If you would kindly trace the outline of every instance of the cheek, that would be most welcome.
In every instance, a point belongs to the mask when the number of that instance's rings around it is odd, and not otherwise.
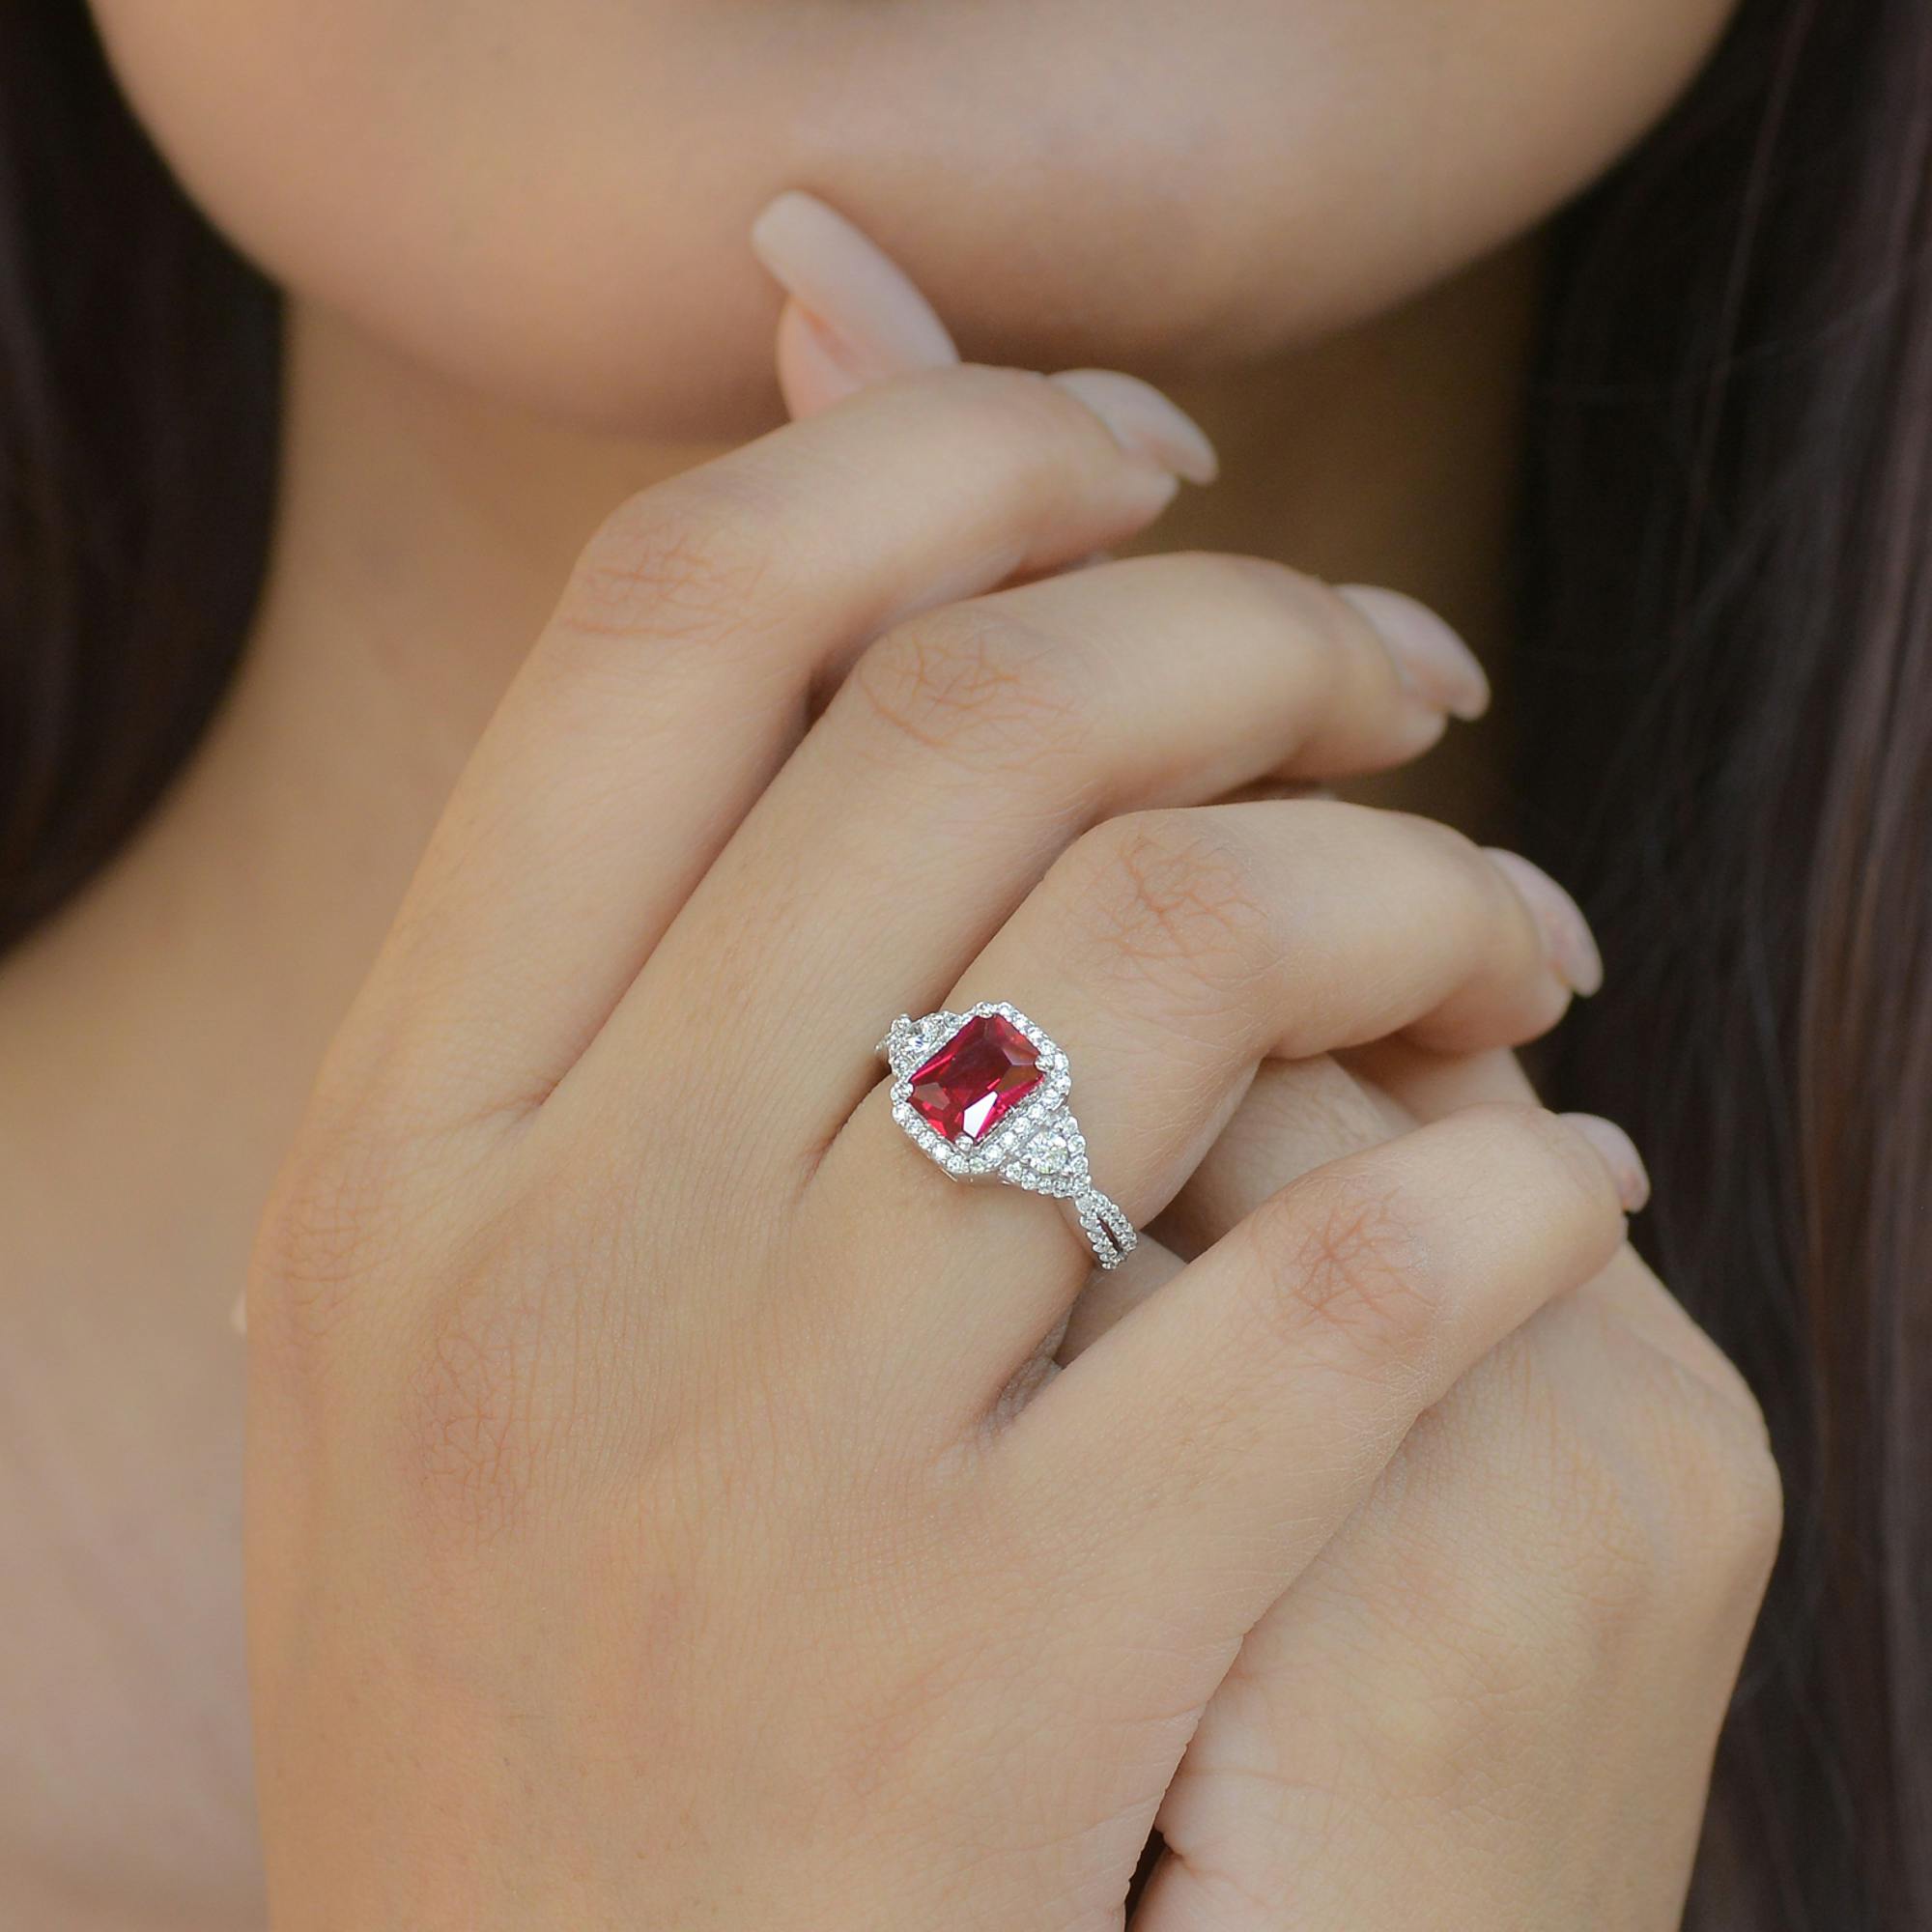
[[[548,412],[625,426],[740,410],[764,389],[774,298],[742,243],[761,194],[716,89],[681,99],[667,65],[642,59],[642,7],[618,44],[587,48],[582,14],[629,13],[556,0],[554,13],[485,0],[97,0],[95,12],[122,87],[191,195],[235,242],[293,294],[334,309],[394,348],[455,380]]]
[[[520,404],[604,426],[700,438],[749,429],[773,409],[769,332],[778,303],[743,245],[754,211],[784,185],[810,186],[843,207],[906,262],[975,355],[1037,365],[1120,361],[1158,375],[1258,358],[1375,313],[1521,231],[1602,168],[1681,88],[1723,20],[1727,0],[997,0],[891,7],[838,0],[548,0],[543,9],[498,0],[96,0],[109,50],[139,113],[209,213],[277,278],[443,373]]]
[[[1389,307],[1527,232],[1594,180],[1654,126],[1700,68],[1733,11],[1733,0],[1280,0],[1297,28],[1266,65],[1233,47],[1218,77],[1216,132],[1188,196],[1204,235],[1193,281],[1202,298],[1194,347],[1209,361],[1253,358],[1346,327]]]

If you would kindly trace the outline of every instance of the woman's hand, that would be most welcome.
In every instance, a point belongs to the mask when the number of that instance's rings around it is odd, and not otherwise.
[[[1159,1816],[1168,1848],[1134,1920],[1136,1932],[1406,1932],[1417,1926],[1513,1932],[1668,1932],[1680,1922],[1716,1740],[1778,1539],[1778,1485],[1755,1405],[1734,1371],[1628,1247],[1584,1289],[1549,1303],[1480,1363],[1409,1434],[1365,1505],[1255,1629],[1207,1712]],[[1457,1062],[1388,1045],[1351,1058],[1352,1073],[1329,1060],[1267,1067],[1163,1224],[1183,1253],[1227,1236],[1269,1194],[1297,1177],[1470,1102],[1526,1099],[1530,1091],[1510,1055]],[[1180,1269],[1179,1257],[1151,1242],[1082,1302],[1067,1343],[1069,1358]],[[1590,957],[1579,915],[1537,876],[1518,874],[1548,914],[1557,952]]]
[[[1249,1631],[1354,1510],[1413,1421],[1534,1310],[1599,1272],[1623,1234],[1618,1180],[1586,1133],[1527,1104],[1478,1109],[1409,1132],[1290,1185],[1057,1377],[1050,1356],[1089,1258],[1054,1207],[1017,1190],[955,1186],[901,1138],[870,1049],[893,1012],[990,996],[1024,1005],[1068,1047],[1095,1174],[1139,1220],[1176,1194],[1267,1055],[1302,1056],[1397,1034],[1460,1053],[1521,1039],[1552,1021],[1568,997],[1523,898],[1491,860],[1435,827],[1341,806],[1314,848],[1282,805],[1198,806],[1256,781],[1319,781],[1409,756],[1436,736],[1461,661],[1414,613],[1364,608],[1275,568],[1199,555],[1103,566],[982,595],[1125,538],[1159,511],[1199,446],[1151,391],[957,368],[884,385],[635,500],[595,540],[459,787],[380,962],[331,1054],[263,1233],[250,1292],[249,1595],[263,1820],[277,1927],[904,1926],[1065,1932],[1116,1922],[1126,1877],[1200,1715]],[[809,731],[813,697],[853,667]]]
[[[1586,1289],[1545,1309],[1476,1367],[1404,1442],[1365,1507],[1253,1631],[1210,1706],[1160,1814],[1169,1847],[1135,1923],[1146,1932],[1272,1932],[1273,1927],[1577,1927],[1660,1932],[1678,1923],[1717,1732],[1777,1540],[1778,1486],[1749,1392],[1628,1247]],[[1511,1056],[1435,1056],[1393,1042],[1352,1057],[1360,1079],[1328,1058],[1266,1065],[1162,1227],[1188,1256],[1237,1234],[1271,1194],[1299,1178],[1468,1104],[1534,1098]],[[761,252],[790,290],[778,357],[790,403],[802,416],[897,365],[954,359],[939,321],[864,241],[805,197],[790,197],[768,218]],[[1520,858],[1493,855],[1538,917],[1556,977],[1588,993],[1603,972],[1588,927],[1565,893]],[[1077,1305],[1060,1357],[1067,1362],[1182,1269],[1179,1256],[1151,1241],[1115,1275],[1096,1278]],[[884,288],[889,326],[842,354],[813,323],[828,259]],[[1348,810],[1309,804],[1291,821],[1304,857],[1354,824]],[[1377,592],[1356,601],[1388,623],[1413,628],[1417,614]],[[1631,1150],[1595,1128],[1630,1190],[1642,1185]],[[1377,1245],[1356,1243],[1337,1264],[1378,1266]]]

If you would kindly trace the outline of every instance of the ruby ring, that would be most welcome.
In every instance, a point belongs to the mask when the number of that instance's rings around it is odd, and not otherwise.
[[[1092,1185],[1085,1140],[1067,1104],[1071,1076],[1066,1056],[1045,1033],[1010,1005],[987,1002],[961,1012],[941,1010],[919,1019],[901,1014],[878,1048],[893,1071],[893,1116],[912,1140],[951,1176],[966,1180],[996,1180],[1069,1202],[1100,1268],[1113,1269],[1136,1245],[1137,1234],[1119,1206]]]

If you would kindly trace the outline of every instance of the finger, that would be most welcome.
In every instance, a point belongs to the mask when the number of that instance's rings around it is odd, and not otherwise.
[[[1280,1187],[1335,1158],[1378,1146],[1421,1122],[1387,1094],[1329,1055],[1305,1060],[1266,1062],[1259,1070],[1238,1110],[1157,1222],[1157,1231],[1179,1253],[1191,1258],[1207,1250]],[[1492,1097],[1534,1099],[1525,1093]],[[1471,1094],[1464,1105],[1486,1097]]]
[[[1378,1041],[1335,1058],[1263,1067],[1239,1109],[1154,1229],[1178,1255],[1191,1258],[1220,1238],[1280,1188],[1332,1157],[1378,1144],[1410,1127],[1483,1103],[1537,1104],[1538,1096],[1517,1055],[1503,1050],[1468,1055],[1438,1055],[1399,1038]],[[1723,1381],[1729,1367],[1628,1243],[1577,1293],[1614,1310],[1624,1322],[1690,1369]],[[1060,1351],[1063,1362],[1093,1342],[1158,1282],[1157,1270],[1138,1274],[1123,1294],[1106,1275],[1083,1290]],[[1644,1205],[1639,1176],[1628,1173],[1635,1211]],[[1615,1141],[1605,1143],[1606,1157],[1623,1161],[1622,1149]]]
[[[1134,1249],[1112,1270],[1094,1269],[1087,1279],[1069,1312],[1064,1331],[1053,1338],[1055,1364],[1064,1369],[1122,1320],[1179,1276],[1189,1264],[1160,1237],[1157,1232],[1142,1234]]]
[[[1151,1265],[1096,1277],[1080,1292],[1058,1354],[1067,1363],[1176,1272],[1177,1257],[1200,1254],[1292,1180],[1345,1151],[1377,1145],[1416,1124],[1490,1101],[1536,1104],[1536,1091],[1516,1053],[1433,1053],[1405,1039],[1378,1039],[1336,1058],[1264,1066],[1237,1112],[1154,1228],[1170,1247],[1156,1249]],[[1736,1370],[1627,1242],[1577,1293],[1718,1390],[1735,1386]],[[1634,1212],[1646,1204],[1642,1176],[1627,1172]],[[1621,1148],[1609,1143],[1609,1157],[1622,1160]]]
[[[1517,1056],[1505,1051],[1459,1058],[1435,1055],[1401,1041],[1378,1041],[1348,1057],[1351,1071],[1364,1081],[1371,1081],[1416,1120],[1435,1120],[1454,1110],[1480,1102],[1535,1100],[1534,1088]],[[1739,1386],[1736,1368],[1628,1242],[1603,1271],[1578,1291],[1578,1297],[1608,1315],[1686,1371],[1722,1394],[1734,1394]]]
[[[703,881],[593,1053],[629,1074],[667,1010],[701,1011],[681,1034],[694,1064],[714,1064],[725,1043],[737,1058],[784,1067],[788,1088],[771,1093],[763,1117],[775,1136],[822,1143],[849,1114],[870,1078],[849,1050],[902,1007],[934,1005],[1071,838],[1091,824],[1132,807],[1200,803],[1264,777],[1322,780],[1409,759],[1440,737],[1447,704],[1436,659],[1415,660],[1404,626],[1378,632],[1346,597],[1284,568],[1236,556],[1183,555],[1136,559],[1033,583],[917,617],[872,646]],[[747,904],[797,908],[745,961],[728,1015],[691,999],[734,951]],[[1452,680],[1483,690],[1475,661],[1450,639]]]
[[[1460,1114],[1319,1170],[1284,1190],[1056,1378],[1008,1428],[996,1451],[1016,1492],[1011,1507],[1054,1523],[1064,1545],[1092,1551],[1089,1584],[1096,1610],[1134,1602],[1174,1630],[1237,1638],[1288,1586],[1358,1503],[1418,1416],[1542,1304],[1595,1275],[1624,1237],[1624,1196],[1598,1145],[1616,1132],[1605,1122],[1578,1123],[1527,1107],[1486,1107]]]
[[[1216,1897],[1266,1901],[1266,1920],[1303,1927],[1515,1924],[1524,1916],[1495,1887],[1535,1868],[1520,1856],[1617,1797],[1620,1825],[1636,1796],[1659,1858],[1643,1864],[1656,1891],[1628,1923],[1675,1924],[1713,1739],[1776,1538],[1776,1493],[1758,1419],[1743,1389],[1690,1378],[1644,1325],[1583,1290],[1553,1299],[1480,1362],[1413,1428],[1370,1495],[1242,1641],[1238,1662],[1207,1709],[1159,1815],[1168,1852],[1135,1919],[1176,1931],[1213,1922]],[[1422,1852],[1390,1860],[1336,1859],[1338,1814],[1375,1840]],[[1671,1313],[1685,1342],[1699,1340],[1681,1312]]]
[[[926,603],[992,588],[1014,572],[1068,560],[1147,525],[1178,487],[1171,468],[1117,438],[1092,406],[1046,379],[986,368],[950,368],[882,385],[633,498],[594,539],[453,795],[358,1014],[355,1051],[394,1079],[454,1110],[511,1110],[541,1098],[607,1014],[671,916],[803,730],[811,692],[870,638]]]
[[[1474,1869],[1500,1870],[1525,1825],[1458,1793],[1496,1789],[1485,1739],[1455,1715],[1496,1705],[1563,1712],[1562,1736],[1589,1733],[1614,1749],[1631,1676],[1605,1663],[1633,1627],[1633,1553],[1651,1555],[1671,1617],[1727,1631],[1740,1645],[1776,1539],[1776,1494],[1753,1405],[1733,1369],[1626,1244],[1588,1283],[1548,1302],[1464,1376],[1414,1429],[1368,1499],[1243,1640],[1237,1669],[1208,1708],[1160,1815],[1168,1850],[1140,1908],[1165,1927],[1196,1926],[1220,1895],[1261,1899],[1298,1923],[1404,1922],[1456,1895],[1449,1868],[1411,1861],[1377,1874],[1377,1885],[1329,1886],[1308,1848],[1330,1837],[1337,1804],[1375,1829],[1399,1824],[1406,1840],[1471,1854]],[[1481,1097],[1528,1096],[1529,1081],[1512,1054],[1445,1059],[1396,1041],[1371,1045],[1348,1061],[1429,1119]],[[1659,1754],[1657,1723],[1641,1733],[1645,1792],[1659,1787],[1658,1762],[1697,1774],[1735,1666],[1700,1640],[1683,1648],[1691,1676],[1664,1709],[1706,1731],[1696,1749]],[[1262,1831],[1242,1770],[1262,1754],[1289,1806],[1271,1805]],[[1555,1817],[1579,1809],[1561,1778],[1576,1753],[1559,1749],[1536,1788]],[[1500,1823],[1498,1834],[1434,1831],[1434,1813]],[[1659,1815],[1695,1821],[1664,1778]],[[1447,1726],[1414,1723],[1415,1710],[1451,1712]],[[1391,1768],[1402,1790],[1427,1797],[1390,1805]],[[1598,1787],[1604,1767],[1591,1759],[1579,1781]],[[1533,1747],[1510,1731],[1512,1764]],[[1279,1152],[1300,1158],[1293,1134]]]
[[[1124,1263],[1111,1271],[1096,1271],[1083,1286],[1058,1348],[1058,1359],[1064,1367],[1288,1182],[1345,1154],[1375,1148],[1418,1124],[1384,1096],[1349,1073],[1329,1055],[1303,1061],[1264,1063],[1232,1118],[1168,1208],[1155,1220]]]
[[[1301,1059],[1403,1030],[1463,1050],[1533,1036],[1556,1021],[1569,999],[1537,922],[1508,878],[1478,848],[1428,821],[1334,802],[1310,801],[1146,813],[1107,821],[1073,847],[988,947],[946,1002],[956,1012],[982,999],[1009,1001],[1048,1034],[1071,1063],[1073,1106],[1094,1182],[1139,1225],[1163,1208],[1218,1136],[1263,1059]],[[1087,1255],[1061,1216],[1012,1188],[964,1189],[908,1156],[890,1088],[869,1094],[820,1164],[813,1185],[834,1213],[875,1212],[889,1279],[913,1282],[893,1317],[908,1350],[949,1347],[963,1368],[969,1345],[994,1349],[985,1370],[997,1385],[1011,1366],[997,1352],[1028,1348],[1058,1322],[1084,1274]],[[985,1158],[1005,1153],[996,1124],[988,1124]],[[974,1310],[971,1336],[958,1334],[962,1302]]]
[[[1422,1122],[1483,1101],[1537,1101],[1537,1092],[1519,1057],[1508,1049],[1459,1055],[1434,1052],[1406,1038],[1371,1041],[1338,1054],[1338,1063],[1352,1080],[1387,1098],[1413,1119]]]
[[[1178,1254],[1192,1258],[1229,1232],[1278,1189],[1343,1152],[1378,1145],[1409,1127],[1483,1103],[1538,1104],[1537,1094],[1516,1054],[1506,1051],[1444,1056],[1394,1037],[1315,1062],[1264,1065],[1237,1111],[1155,1228]],[[1629,1324],[1690,1366],[1709,1371],[1716,1350],[1689,1321],[1651,1271],[1627,1244],[1579,1293],[1615,1308]],[[1120,1295],[1099,1294],[1089,1285],[1067,1327],[1068,1344],[1091,1345],[1129,1305]],[[1633,1169],[1626,1176],[1637,1209],[1644,1205],[1640,1176]],[[1605,1145],[1605,1157],[1624,1162],[1620,1136]],[[1682,1344],[1687,1333],[1698,1338],[1687,1354]]]

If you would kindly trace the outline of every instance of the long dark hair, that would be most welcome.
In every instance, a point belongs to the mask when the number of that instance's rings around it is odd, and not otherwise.
[[[1747,1372],[1769,1413],[1791,1505],[1786,1548],[1724,1744],[1695,1922],[1757,1932],[1900,1932],[1932,1924],[1932,979],[1920,966],[1932,942],[1932,12],[1918,0],[1752,0],[1690,102],[1564,232],[1539,406],[1525,536],[1526,801],[1533,839],[1559,873],[1581,882],[1615,965],[1609,988],[1560,1042],[1562,1094],[1631,1121],[1665,1179],[1646,1237],[1668,1279]]]
[[[111,85],[84,5],[35,3],[0,11],[0,949],[72,895],[140,821],[192,746],[229,680],[258,591],[268,536],[275,434],[276,302],[269,287],[214,237],[168,177]]]
[[[1932,1923],[1932,1004],[1917,965],[1932,930],[1932,14],[1919,0],[1747,0],[1719,55],[1671,123],[1557,230],[1524,528],[1525,836],[1584,891],[1616,968],[1608,994],[1573,1025],[1552,1074],[1564,1096],[1631,1122],[1665,1179],[1648,1236],[1669,1278],[1749,1375],[1770,1414],[1790,1493],[1792,1531],[1724,1746],[1692,1918],[1723,1932],[1899,1932]],[[60,906],[130,834],[192,748],[234,667],[265,565],[276,430],[276,313],[272,293],[207,230],[135,131],[75,0],[0,14],[0,947]]]

